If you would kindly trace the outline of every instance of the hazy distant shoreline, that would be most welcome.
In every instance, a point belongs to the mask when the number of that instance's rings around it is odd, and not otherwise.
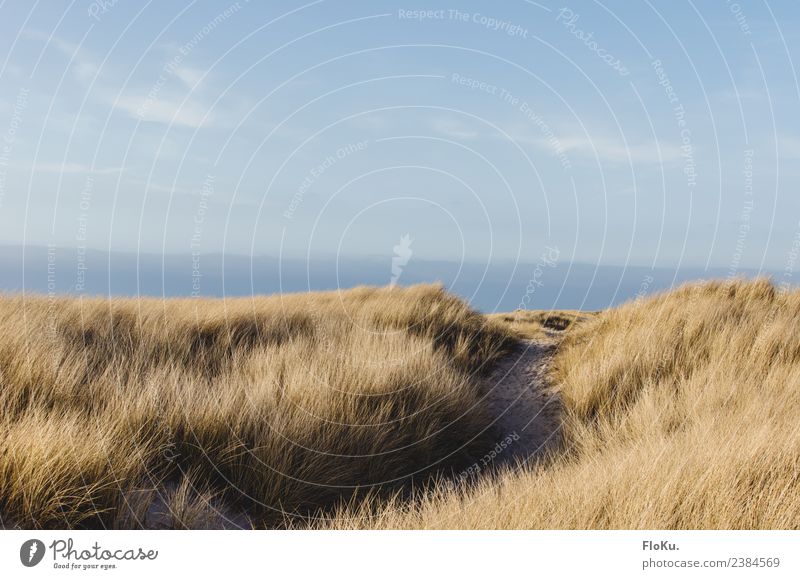
[[[331,290],[362,285],[386,286],[392,281],[391,257],[327,259],[279,259],[274,257],[212,254],[194,255],[111,252],[32,246],[25,249],[24,260],[22,246],[0,246],[0,291],[102,296],[221,297]],[[679,269],[632,266],[628,267],[565,262],[543,265],[534,261],[515,264],[500,260],[491,265],[410,259],[397,283],[402,286],[420,283],[442,282],[449,290],[469,301],[472,306],[484,312],[500,312],[518,309],[567,309],[600,310],[692,280],[728,278],[732,272],[723,268],[683,267]],[[741,269],[734,273],[745,277],[772,276],[778,285],[784,280],[778,272]]]

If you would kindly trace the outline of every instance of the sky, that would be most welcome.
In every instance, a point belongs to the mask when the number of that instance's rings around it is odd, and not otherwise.
[[[0,245],[186,256],[198,263],[201,255],[224,254],[294,259],[384,259],[388,270],[427,261],[476,264],[535,263],[556,252],[562,264],[650,268],[792,273],[800,242],[800,93],[795,62],[800,62],[800,6],[791,1],[530,2],[390,2],[378,1],[251,2],[7,1],[0,5]]]

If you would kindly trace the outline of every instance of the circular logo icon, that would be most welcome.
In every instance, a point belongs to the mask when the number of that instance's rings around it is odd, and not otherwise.
[[[23,543],[20,549],[20,559],[23,565],[27,567],[32,567],[40,563],[44,556],[45,552],[45,546],[43,542],[37,539],[30,539]]]

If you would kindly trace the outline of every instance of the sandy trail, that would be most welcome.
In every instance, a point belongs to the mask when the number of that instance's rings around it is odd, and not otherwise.
[[[506,464],[513,465],[533,458],[556,446],[559,442],[560,408],[559,396],[546,380],[546,374],[556,348],[553,343],[535,340],[523,340],[517,349],[500,362],[490,376],[487,383],[490,390],[488,397],[489,406],[496,419],[495,423],[499,441],[507,441],[507,446],[496,453],[492,460],[494,467]]]

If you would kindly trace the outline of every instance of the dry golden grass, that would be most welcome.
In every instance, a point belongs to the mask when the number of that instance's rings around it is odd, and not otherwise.
[[[698,284],[593,315],[576,312],[523,312],[483,317],[433,285],[402,289],[357,288],[346,292],[232,300],[85,300],[6,297],[0,305],[0,526],[45,527],[201,527],[235,525],[346,528],[798,528],[800,513],[800,292],[779,292],[764,281]],[[551,372],[563,403],[562,450],[538,462],[455,487],[439,477],[469,466],[496,439],[485,407],[486,379],[495,362],[513,350],[515,336],[560,341]]]
[[[244,515],[252,525],[284,525],[292,515],[307,515],[367,491],[376,496],[470,464],[491,440],[490,418],[480,402],[484,394],[481,376],[513,345],[511,335],[435,285],[407,289],[359,288],[345,292],[228,300],[90,300],[7,297],[0,299],[0,514],[2,526],[51,528],[160,526],[203,527]]]
[[[414,502],[363,503],[342,511],[324,526],[332,528],[587,528],[764,529],[800,527],[800,291],[778,292],[768,281],[701,283],[605,312],[577,326],[562,343],[554,361],[553,379],[559,384],[564,406],[563,426],[566,444],[563,453],[535,466],[482,481],[477,487],[453,490],[442,489]]]
[[[522,339],[554,340],[559,341],[566,330],[595,316],[597,312],[592,312],[573,310],[517,310],[510,313],[498,313],[486,315],[489,319],[506,327],[514,335]]]

